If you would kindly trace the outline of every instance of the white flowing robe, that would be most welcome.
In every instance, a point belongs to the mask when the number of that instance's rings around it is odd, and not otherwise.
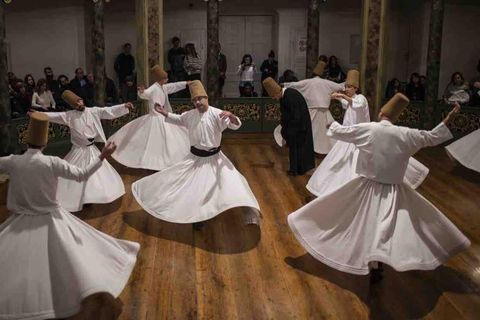
[[[456,160],[464,166],[470,169],[475,171],[480,172],[480,129],[477,130],[458,140],[449,145],[445,148],[450,158]]]
[[[337,141],[329,153],[317,168],[307,184],[307,188],[310,192],[318,197],[325,195],[357,177],[355,170],[359,150],[352,143],[341,141]],[[346,99],[342,99],[342,107],[346,110],[344,116],[343,125],[348,126],[356,124],[370,122],[370,118],[367,98],[360,94],[354,94],[351,105]],[[404,178],[405,183],[413,188],[417,188],[424,180],[428,174],[429,170],[422,164],[412,157],[409,161],[409,165]]]
[[[12,214],[0,227],[0,263],[2,270],[0,274],[0,319],[37,319],[66,318],[80,311],[82,299],[99,292],[107,292],[116,298],[125,286],[134,266],[139,247],[137,243],[115,239],[94,229],[65,210],[56,197],[59,181],[59,177],[79,182],[87,181],[102,165],[98,156],[84,169],[74,166],[59,158],[42,155],[40,150],[29,149],[25,154],[0,158],[0,172],[10,173],[7,207]]]
[[[329,110],[332,93],[345,90],[345,83],[340,84],[317,77],[311,79],[307,79],[297,82],[285,83],[283,88],[292,88],[298,90],[304,97],[308,106],[312,122],[312,129],[314,144],[314,152],[321,154],[327,154],[336,142],[335,140],[327,136],[327,125],[333,122],[334,120]],[[279,126],[274,132],[280,132]]]
[[[70,129],[71,141],[73,146],[71,150],[64,159],[70,163],[79,167],[85,168],[99,156],[100,152],[93,142],[106,143],[106,138],[101,123],[101,119],[114,119],[129,113],[129,110],[122,104],[116,106],[101,108],[96,107],[92,108],[87,108],[83,111],[74,110],[65,112],[53,113],[44,113],[49,117],[50,121],[59,124],[68,126]],[[76,212],[82,210],[84,204],[91,203],[109,203],[122,196],[125,192],[124,184],[120,176],[112,166],[105,159],[100,169],[85,182],[80,182],[59,178],[59,184],[57,198],[65,209],[71,212]]]
[[[388,264],[398,271],[434,269],[447,260],[453,255],[464,250],[470,245],[470,241],[434,206],[414,190],[402,183],[411,156],[424,147],[436,145],[451,139],[452,135],[443,122],[432,131],[425,131],[395,126],[387,121],[360,124],[348,127],[342,126],[335,122],[330,128],[329,135],[338,140],[354,144],[359,150],[356,171],[359,176],[333,192],[318,198],[288,216],[288,224],[301,244],[314,258],[338,270],[355,274],[369,274],[369,262],[376,261]]]
[[[260,212],[258,203],[246,180],[236,169],[226,156],[221,152],[208,157],[199,157],[192,154],[187,155],[182,162],[155,174],[144,178],[132,184],[133,195],[142,207],[153,216],[163,220],[178,223],[194,223],[208,220],[229,209],[236,207],[250,207]],[[210,106],[205,113],[201,113],[196,110],[192,110],[181,115],[169,114],[166,122],[187,128],[191,145],[198,149],[209,150],[220,146],[223,131],[228,128],[234,130],[238,129],[242,123],[237,117],[238,125],[232,124],[228,118],[220,119],[221,110]]]
[[[112,136],[108,140],[117,143],[117,149],[112,156],[118,162],[128,167],[155,170],[159,171],[178,163],[189,153],[190,144],[188,138],[188,134],[186,129],[165,122],[164,117],[154,110],[154,104],[158,103],[163,106],[169,112],[173,112],[167,95],[177,92],[186,88],[186,82],[178,82],[161,85],[156,82],[142,93],[138,92],[139,97],[149,101],[149,114],[141,117],[132,121],[119,130]]]

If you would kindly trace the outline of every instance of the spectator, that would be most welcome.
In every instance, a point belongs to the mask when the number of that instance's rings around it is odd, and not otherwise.
[[[196,52],[194,44],[188,43],[185,47],[185,53],[184,68],[187,75],[187,81],[201,80],[202,66],[202,62],[200,57]]]
[[[91,72],[87,74],[87,98],[88,106],[91,107],[95,106],[96,103],[95,96],[96,98],[95,91],[94,76],[92,72]]]
[[[31,104],[34,109],[47,111],[51,109],[56,109],[56,104],[51,92],[47,87],[47,79],[40,79],[37,83],[36,90],[32,98],[32,102]]]
[[[135,58],[131,55],[131,51],[132,47],[130,43],[126,43],[123,47],[123,52],[117,56],[114,65],[114,70],[116,71],[119,81],[121,87],[125,82],[125,78],[128,76],[133,75],[135,68]]]
[[[444,98],[445,102],[449,104],[454,104],[456,101],[460,104],[467,104],[470,100],[470,91],[467,83],[465,83],[463,76],[460,72],[456,72],[452,74],[450,82],[445,90]]]
[[[425,89],[420,83],[420,77],[418,73],[412,73],[411,78],[410,76],[410,81],[407,85],[406,90],[406,94],[408,98],[412,101],[424,101]]]
[[[78,96],[83,99],[85,103],[88,107],[92,107],[92,106],[89,101],[89,97],[88,80],[86,76],[85,77],[84,72],[82,68],[77,68],[75,71],[75,78],[70,81],[70,90]]]
[[[253,87],[250,83],[246,83],[244,86],[243,91],[243,96],[241,97],[258,97],[258,95],[255,91],[254,93]]]
[[[185,52],[184,48],[180,47],[180,39],[176,36],[172,38],[173,49],[172,47],[168,52],[168,59],[170,66],[170,73],[169,77],[172,82],[185,81],[186,77],[184,66]]]
[[[30,102],[32,98],[35,91],[36,84],[34,79],[32,75],[31,74],[27,74],[24,79],[24,82],[27,93],[30,96]]]
[[[122,101],[123,103],[136,101],[137,99],[137,89],[136,89],[133,76],[129,76],[127,77],[126,78],[126,83],[122,88]]]
[[[253,61],[252,56],[249,54],[245,54],[242,59],[241,63],[238,68],[237,73],[239,76],[240,74],[240,79],[239,88],[240,96],[243,96],[243,92],[245,84],[250,83],[252,86],[252,91],[254,88],[254,76],[257,72],[257,70],[254,62]]]
[[[344,82],[345,80],[345,75],[341,67],[338,63],[338,60],[336,56],[330,56],[328,65],[327,66],[325,71],[326,79],[338,83]]]
[[[269,95],[263,86],[263,82],[266,78],[270,77],[275,80],[278,72],[278,61],[274,60],[275,56],[275,54],[273,50],[272,49],[268,55],[268,59],[263,61],[262,66],[261,64],[260,70],[262,73],[261,79],[262,81],[262,97],[269,97]]]
[[[403,90],[400,82],[397,78],[393,78],[388,82],[386,92],[386,99],[389,100],[398,93],[403,93]]]
[[[219,97],[223,97],[223,89],[225,82],[226,78],[227,64],[226,56],[225,55],[221,53],[221,46],[222,45],[218,44],[218,49],[219,55],[218,53],[217,61],[219,72],[218,89],[218,93]]]
[[[426,88],[426,77],[423,75],[422,75],[419,77],[420,81],[420,85],[424,88]]]
[[[479,59],[477,66],[477,70],[478,74],[474,77],[471,80],[470,85],[471,95],[472,93],[471,100],[471,104],[475,106],[480,106],[480,61]]]
[[[51,91],[54,96],[55,94],[59,88],[59,84],[57,80],[54,77],[53,71],[51,67],[45,67],[44,70],[45,77],[47,81],[47,88]]]
[[[69,81],[68,77],[64,75],[60,75],[57,80],[59,84],[59,88],[55,94],[54,97],[56,104],[57,109],[60,110],[69,110],[70,108],[69,104],[62,99],[62,95],[64,91],[69,89]]]
[[[110,106],[118,104],[118,92],[113,80],[106,76],[106,87],[105,104]]]
[[[328,59],[326,55],[320,55],[319,57],[319,61],[321,61],[325,62],[326,65],[328,63]]]
[[[298,80],[293,71],[289,69],[286,69],[283,74],[279,79],[279,84],[291,82],[298,82]]]
[[[27,115],[31,108],[31,100],[27,93],[25,85],[22,81],[17,81],[15,88],[15,95],[11,105],[12,107],[12,118],[19,118]]]
[[[8,72],[7,74],[7,78],[9,86],[10,91],[13,93],[17,82],[17,78],[13,72]]]

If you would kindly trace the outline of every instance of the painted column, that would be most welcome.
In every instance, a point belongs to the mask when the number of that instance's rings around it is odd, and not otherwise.
[[[318,63],[319,51],[319,0],[309,0],[308,3],[307,42],[307,48],[306,71],[306,78],[311,78],[313,74],[313,70]]]
[[[207,3],[207,50],[207,90],[209,97],[210,105],[216,105],[219,96],[218,87],[219,74],[218,63],[218,56],[219,52],[218,48],[219,38],[219,0],[209,0]]]
[[[105,93],[106,89],[105,66],[105,41],[104,18],[104,0],[100,0],[93,3],[93,19],[92,38],[93,60],[94,87],[95,97],[95,106],[101,107],[105,107]]]
[[[360,70],[361,76],[361,88],[369,103],[370,114],[371,120],[376,120],[381,106],[384,83],[383,67],[384,63],[384,41],[386,25],[386,18],[385,20],[387,0],[364,0],[363,7],[362,53]]]
[[[443,22],[444,16],[445,0],[431,0],[431,12],[429,36],[426,77],[427,85],[425,95],[426,128],[433,128],[434,124],[434,112],[439,93],[440,64],[441,60],[442,39],[443,31]]]
[[[4,3],[2,0],[0,3],[0,156],[8,154],[10,148],[9,145],[10,139],[9,130],[9,126],[11,118],[11,112],[9,102],[9,88],[7,78],[8,67],[7,60],[7,49],[5,39],[5,30],[4,7]]]

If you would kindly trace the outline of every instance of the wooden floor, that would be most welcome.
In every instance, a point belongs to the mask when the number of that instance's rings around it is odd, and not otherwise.
[[[84,311],[71,319],[126,319],[130,320],[151,319],[405,319],[480,319],[480,174],[450,163],[442,147],[422,151],[415,157],[430,168],[430,174],[418,191],[448,216],[473,243],[468,251],[455,257],[435,271],[398,273],[387,267],[381,284],[370,285],[368,276],[355,276],[334,270],[313,259],[297,242],[287,225],[287,215],[302,206],[309,193],[305,188],[309,176],[289,177],[284,173],[288,168],[287,153],[274,145],[271,135],[230,135],[225,137],[222,149],[248,181],[259,202],[263,217],[261,227],[242,225],[243,208],[231,210],[207,222],[203,231],[193,231],[191,225],[172,224],[155,219],[142,210],[131,194],[131,183],[152,172],[125,168],[111,160],[124,179],[127,192],[125,196],[112,204],[89,206],[76,215],[94,227],[112,236],[141,243],[141,248],[135,268],[126,288],[118,299],[97,296],[86,302]],[[0,221],[6,218],[5,207],[0,207]]]

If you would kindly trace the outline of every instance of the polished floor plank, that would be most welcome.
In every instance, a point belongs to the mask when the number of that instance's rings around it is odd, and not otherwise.
[[[190,224],[173,224],[159,220],[146,213],[133,198],[130,187],[133,182],[155,172],[146,170],[130,169],[110,160],[125,182],[126,196],[110,204],[85,206],[84,211],[74,214],[99,230],[115,237],[138,242],[141,246],[137,262],[127,286],[117,300],[105,295],[97,295],[85,300],[83,311],[69,320],[112,319],[131,320],[146,319],[395,319],[476,319],[480,313],[480,175],[451,162],[441,147],[425,149],[414,157],[431,169],[429,175],[418,191],[442,211],[473,243],[469,249],[433,271],[415,271],[398,273],[386,265],[383,281],[374,285],[370,284],[368,276],[356,276],[337,271],[315,260],[298,243],[288,227],[287,215],[305,204],[305,197],[310,195],[305,186],[310,176],[290,177],[285,173],[288,168],[288,151],[275,145],[270,134],[229,134],[224,136],[222,150],[247,179],[262,209],[261,226],[245,225],[243,218],[248,209],[238,208],[230,210],[206,222],[203,230],[195,231]],[[0,206],[0,223],[8,217],[5,206]],[[317,166],[322,160],[324,156],[317,156]]]

